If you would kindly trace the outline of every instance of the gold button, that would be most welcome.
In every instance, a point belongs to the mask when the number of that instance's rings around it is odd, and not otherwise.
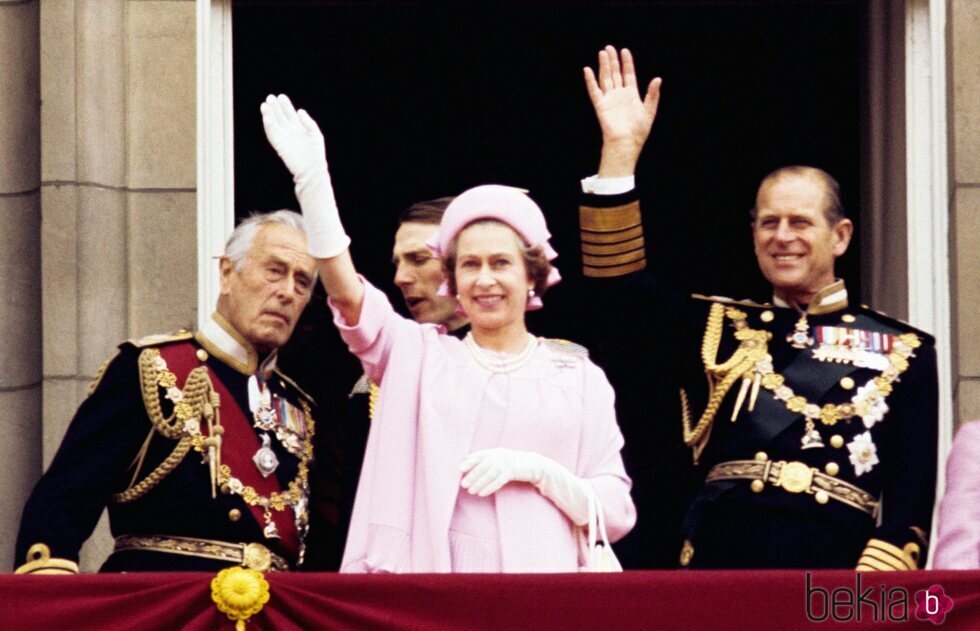
[[[765,462],[769,459],[768,455],[764,452],[761,451],[756,453],[754,459],[759,462]]]
[[[850,377],[845,376],[839,382],[841,387],[846,390],[850,390],[854,388],[855,384],[854,380]]]
[[[843,322],[848,323],[853,323],[856,321],[856,317],[854,315],[850,314],[844,314],[841,318]]]
[[[208,358],[208,353],[203,349],[197,349],[196,354],[197,358],[202,362],[206,361]]]
[[[223,494],[230,494],[231,490],[230,486],[226,483],[225,483],[221,485],[220,490]]]
[[[839,472],[840,468],[838,464],[834,462],[830,462],[825,465],[825,471],[828,475],[832,476],[836,476]]]
[[[820,505],[826,504],[829,500],[828,494],[824,491],[818,491],[815,495],[815,499]]]
[[[760,319],[764,322],[768,323],[773,321],[774,317],[774,313],[770,310],[766,310],[760,313]]]
[[[229,521],[236,522],[241,518],[241,511],[236,508],[230,510],[228,514]]]
[[[832,447],[836,448],[840,448],[844,445],[844,440],[842,436],[838,435],[833,435],[830,440]]]
[[[756,493],[761,493],[765,486],[764,481],[757,479],[753,480],[750,486],[751,490]]]

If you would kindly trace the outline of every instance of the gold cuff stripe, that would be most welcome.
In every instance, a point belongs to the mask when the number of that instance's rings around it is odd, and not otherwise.
[[[641,220],[640,206],[638,200],[625,205],[608,208],[600,208],[585,206],[581,206],[579,210],[580,225],[583,230],[595,232],[610,232],[619,231],[640,224]]]
[[[603,256],[591,256],[583,253],[583,265],[593,267],[609,267],[631,263],[645,258],[643,248],[633,251],[615,255]]]
[[[605,267],[583,266],[583,273],[586,277],[597,278],[609,278],[621,276],[644,269],[646,266],[645,258],[638,261],[624,265],[612,267]]]
[[[878,550],[894,559],[904,569],[908,569],[912,570],[917,569],[917,563],[906,554],[904,550],[886,541],[878,539],[869,540],[866,552],[873,550]]]
[[[580,231],[580,238],[583,243],[593,244],[610,244],[621,243],[633,239],[643,237],[643,229],[641,225],[637,225],[620,231],[605,233]]]
[[[583,241],[581,248],[583,254],[600,256],[618,254],[636,250],[642,250],[644,247],[644,238],[641,236],[636,238],[611,244],[594,244]]]
[[[890,567],[888,569],[899,570],[904,570],[908,568],[905,562],[879,550],[870,546],[863,551],[862,560],[867,561],[873,559]]]

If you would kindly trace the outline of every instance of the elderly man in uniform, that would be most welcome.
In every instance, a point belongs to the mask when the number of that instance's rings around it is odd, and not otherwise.
[[[654,120],[660,96],[660,78],[654,79],[641,98],[631,53],[608,47],[599,53],[598,77],[587,67],[584,80],[604,137],[598,175],[583,180],[584,201],[580,209],[584,272],[595,279],[599,294],[624,305],[617,315],[632,312],[639,325],[660,333],[652,353],[670,363],[670,384],[681,397],[683,436],[705,478],[684,519],[680,565],[695,568],[856,568],[860,570],[912,570],[925,564],[934,496],[937,434],[937,379],[934,341],[929,335],[869,309],[852,304],[843,281],[834,275],[835,260],[847,249],[854,227],[841,208],[837,183],[826,172],[810,167],[786,167],[772,173],[761,182],[752,216],[752,235],[759,266],[774,292],[766,302],[678,296],[646,272],[641,217],[633,180],[636,163]],[[608,332],[624,353],[638,353],[629,339],[614,339],[623,327],[621,319]]]
[[[211,571],[238,564],[262,571],[295,569],[302,564],[307,526],[308,482],[314,432],[313,402],[276,368],[277,349],[288,340],[317,280],[315,261],[309,254],[301,215],[287,210],[247,218],[233,233],[220,260],[221,289],[216,310],[200,331],[150,337],[122,344],[116,356],[105,365],[76,414],[53,461],[25,505],[16,551],[18,573],[78,573],[79,550],[107,506],[115,547],[101,571]]]

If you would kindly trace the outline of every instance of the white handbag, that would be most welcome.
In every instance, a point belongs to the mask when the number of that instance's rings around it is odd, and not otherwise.
[[[610,544],[607,536],[602,506],[593,492],[589,498],[588,510],[589,514],[589,521],[586,527],[587,535],[581,527],[578,531],[580,543],[580,552],[582,563],[580,567],[580,572],[622,572],[623,569]]]

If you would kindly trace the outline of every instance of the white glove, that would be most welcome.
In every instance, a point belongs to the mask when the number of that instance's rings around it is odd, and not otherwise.
[[[510,482],[526,482],[534,485],[543,496],[551,500],[575,525],[582,526],[589,522],[589,497],[594,495],[594,491],[589,483],[573,474],[561,464],[536,452],[519,451],[505,448],[491,448],[471,453],[463,462],[460,468],[465,474],[460,485],[471,494],[483,497],[491,495]]]
[[[303,213],[307,235],[309,253],[317,258],[333,258],[348,248],[350,241],[341,223],[327,166],[324,141],[322,134],[316,123],[305,110],[296,111],[287,95],[269,96],[260,106],[266,137],[294,177],[296,196]]]

